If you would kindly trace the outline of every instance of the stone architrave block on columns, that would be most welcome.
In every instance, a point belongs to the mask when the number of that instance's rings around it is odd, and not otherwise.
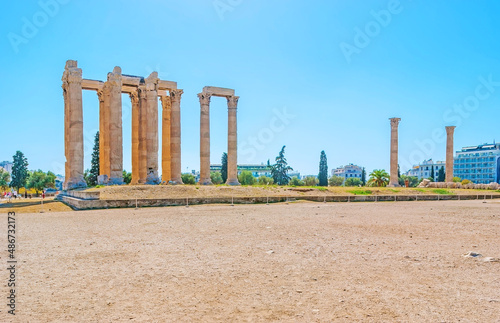
[[[446,169],[445,182],[453,182],[454,157],[454,131],[456,127],[454,126],[447,126],[446,129],[447,136],[446,155]]]
[[[82,70],[77,65],[77,61],[71,60],[67,60],[62,79],[62,84],[64,100],[65,140],[65,155],[66,159],[65,168],[65,176],[64,189],[69,190],[69,189],[84,188],[87,186],[83,176],[84,172],[84,151],[83,128],[82,86]]]
[[[399,187],[398,168],[398,126],[401,119],[399,118],[390,118],[391,130],[391,135],[390,158],[390,176],[389,187]]]

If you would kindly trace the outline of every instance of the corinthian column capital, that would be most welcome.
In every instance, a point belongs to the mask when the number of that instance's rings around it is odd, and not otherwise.
[[[209,93],[203,93],[203,92],[198,94],[199,100],[201,105],[207,105],[211,102],[210,101],[212,95]]]
[[[238,104],[239,96],[227,96],[228,108],[231,109],[236,109]]]
[[[171,101],[174,102],[180,102],[181,98],[182,93],[183,95],[183,90],[181,89],[174,89],[169,91],[170,93]]]
[[[401,119],[402,118],[390,118],[391,128],[397,128],[399,123]]]
[[[454,132],[454,128],[455,130],[456,126],[448,126],[444,127],[446,128],[447,135],[452,135]]]

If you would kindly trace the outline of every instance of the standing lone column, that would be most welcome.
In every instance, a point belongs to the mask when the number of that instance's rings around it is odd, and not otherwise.
[[[142,84],[138,86],[139,104],[139,141],[138,145],[139,155],[139,184],[145,184],[147,177],[147,136],[146,132],[147,126],[147,110],[146,85]]]
[[[401,119],[399,118],[390,118],[391,128],[391,137],[390,160],[390,176],[389,187],[399,187],[398,174],[398,125]]]
[[[123,161],[122,116],[122,101],[121,94],[122,84],[121,67],[115,67],[112,73],[108,73],[109,97],[109,113],[110,117],[109,122],[109,138],[110,154],[109,158],[110,162],[110,175],[108,183],[110,185],[123,185]]]
[[[210,176],[210,122],[209,109],[211,94],[207,93],[199,93],[198,95],[200,103],[200,175],[199,184],[204,185],[208,185],[212,184]]]
[[[227,179],[226,184],[231,185],[240,185],[237,176],[237,105],[239,97],[237,96],[227,96],[228,108],[228,148],[227,171]]]
[[[132,175],[131,184],[135,185],[139,183],[139,130],[140,126],[139,124],[140,120],[139,111],[139,99],[138,92],[134,91],[129,94],[131,99],[132,109]]]
[[[83,129],[82,85],[82,70],[77,67],[77,61],[71,60],[67,60],[62,79],[63,83],[62,85],[64,98],[65,124],[65,155],[66,159],[65,168],[65,176],[64,189],[84,188],[87,186],[83,176],[84,170],[84,152]]]
[[[447,139],[446,154],[446,171],[445,182],[453,182],[453,177],[454,159],[453,155],[454,145],[454,131],[456,127],[454,126],[446,126]]]
[[[158,77],[157,72],[153,72],[145,79],[146,89],[147,113],[146,127],[147,165],[147,175],[146,184],[159,184],[158,167],[158,100],[157,85],[159,80]]]
[[[171,116],[171,101],[170,96],[166,95],[161,95],[162,109],[162,176],[161,181],[167,184],[171,179]]]
[[[170,91],[171,105],[171,132],[170,137],[171,141],[170,143],[171,165],[171,184],[183,184],[181,176],[181,134],[180,113],[180,109],[181,95],[183,94],[183,90],[177,89]]]

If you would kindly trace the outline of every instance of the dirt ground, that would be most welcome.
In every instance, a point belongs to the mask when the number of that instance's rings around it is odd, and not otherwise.
[[[125,185],[121,186],[111,186],[89,189],[89,191],[100,191],[100,199],[130,199],[161,198],[186,198],[209,197],[254,197],[277,196],[289,196],[291,197],[312,195],[316,196],[321,195],[403,195],[442,194],[475,194],[500,195],[500,191],[484,190],[458,189],[407,188],[371,187],[293,187],[286,186],[284,187],[278,186],[237,186],[215,185],[208,186],[198,185]]]
[[[457,201],[346,203],[323,203],[301,202],[269,205],[221,205],[88,211],[17,215],[17,320],[5,315],[6,305],[0,305],[0,321],[5,322],[198,322],[267,321],[306,322],[353,321],[498,322],[500,318],[500,263],[485,261],[486,257],[500,258],[500,202],[490,201]],[[466,259],[463,255],[472,250],[484,256]],[[8,274],[5,269],[0,272],[3,286]],[[7,224],[6,214],[0,209],[1,223]],[[0,260],[4,269],[7,254],[4,250]],[[7,291],[3,288],[1,298],[5,300]]]

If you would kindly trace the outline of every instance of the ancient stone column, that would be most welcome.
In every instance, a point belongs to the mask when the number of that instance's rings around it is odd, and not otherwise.
[[[454,126],[446,126],[447,139],[446,152],[446,173],[445,182],[453,182],[453,178],[454,156],[454,131],[456,127]]]
[[[131,99],[132,109],[132,150],[131,148],[132,154],[132,177],[131,184],[139,184],[139,124],[140,120],[139,113],[139,96],[137,90],[129,94]]]
[[[210,176],[210,124],[209,109],[211,94],[207,93],[199,93],[198,95],[200,103],[200,175],[199,184],[204,185],[208,185],[212,184]]]
[[[152,72],[145,80],[146,90],[147,112],[146,126],[147,166],[147,173],[146,184],[159,184],[158,163],[158,151],[159,147],[158,142],[159,141],[158,134],[158,98],[157,87],[159,79],[157,73],[158,72]]]
[[[109,73],[107,82],[109,87],[109,140],[110,153],[109,157],[110,167],[110,174],[108,182],[109,185],[123,185],[123,155],[122,122],[122,99],[121,95],[122,83],[121,67],[115,67],[113,72]]]
[[[170,91],[171,103],[171,132],[170,136],[171,142],[170,148],[171,158],[171,184],[183,184],[181,176],[181,138],[180,109],[181,95],[183,94],[183,90],[178,89]]]
[[[166,95],[161,95],[162,109],[162,176],[161,180],[166,184],[171,180],[171,100],[170,96]]]
[[[109,85],[106,81],[103,88],[97,92],[99,100],[99,149],[100,153],[99,158],[100,169],[99,173],[101,176],[106,174],[106,178],[102,183],[99,179],[99,184],[107,184],[110,176],[110,145],[109,147],[110,139],[110,96]]]
[[[77,67],[77,61],[71,60],[67,60],[62,79],[62,84],[64,100],[65,122],[65,155],[66,159],[65,168],[66,171],[65,176],[64,189],[84,188],[87,186],[83,176],[84,172],[84,151],[83,128],[82,86],[82,70]]]
[[[139,101],[139,125],[138,136],[139,140],[138,145],[138,152],[139,156],[138,158],[139,169],[138,171],[139,175],[138,184],[145,184],[147,179],[147,159],[148,155],[147,148],[147,107],[148,109],[146,90],[146,84],[142,84],[138,87]]]
[[[390,176],[389,187],[399,187],[398,176],[398,125],[401,119],[399,118],[390,118],[391,128],[391,137],[390,160]]]
[[[227,171],[227,179],[226,184],[231,185],[240,185],[237,176],[237,105],[239,97],[237,96],[227,96],[228,108],[228,148]]]

